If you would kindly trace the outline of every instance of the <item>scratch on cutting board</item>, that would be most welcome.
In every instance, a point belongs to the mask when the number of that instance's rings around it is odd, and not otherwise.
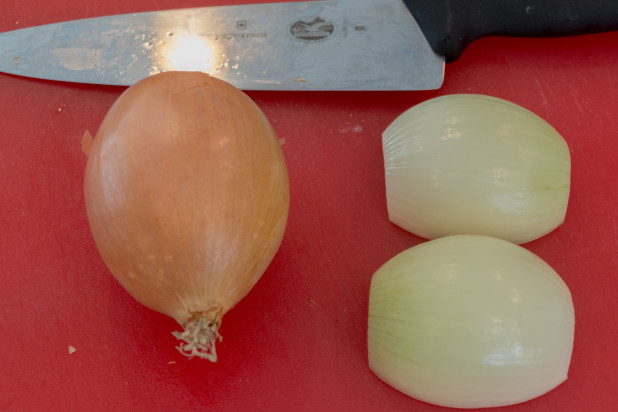
[[[574,103],[578,110],[580,114],[585,114],[584,109],[581,105],[580,100],[577,95],[577,90],[568,82],[567,81],[568,87],[570,92],[573,97]]]
[[[303,390],[302,386],[297,383],[301,381],[298,371],[299,371],[299,369],[296,364],[294,364],[289,347],[286,343],[285,348],[285,353],[287,357],[288,361],[292,366],[293,375],[294,375],[297,386],[297,391],[302,394]]]
[[[535,81],[537,85],[543,101],[543,105],[546,106],[548,106],[548,102],[546,97],[544,93],[540,82],[538,78],[536,78]]]
[[[360,133],[363,131],[363,127],[360,125],[354,125],[356,126],[351,126],[340,129],[338,130],[342,133]]]

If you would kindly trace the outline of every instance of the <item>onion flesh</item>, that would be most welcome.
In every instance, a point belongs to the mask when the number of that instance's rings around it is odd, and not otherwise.
[[[219,331],[222,316],[247,294],[263,274],[280,246],[286,225],[289,206],[289,186],[286,165],[281,146],[270,124],[260,109],[246,94],[225,82],[199,72],[178,72],[159,73],[129,87],[111,107],[93,141],[84,146],[88,154],[84,185],[87,216],[97,248],[114,277],[140,303],[175,319],[185,330],[174,335],[184,341],[178,348],[183,354],[216,361],[215,341],[220,338]]]
[[[497,237],[519,244],[544,236],[562,224],[565,218],[570,189],[570,174],[571,166],[569,148],[560,134],[544,120],[527,109],[505,100],[483,95],[457,94],[431,99],[413,107],[396,118],[383,133],[383,150],[385,165],[386,195],[389,218],[393,223],[414,234],[428,239],[457,234],[477,234]]]
[[[368,327],[368,355],[370,368],[382,380],[407,395],[432,404],[460,408],[498,407],[523,402],[539,396],[553,389],[566,379],[572,353],[574,333],[574,310],[570,291],[558,274],[540,258],[522,247],[500,239],[477,235],[453,235],[423,243],[399,254],[383,265],[373,276],[370,289]]]

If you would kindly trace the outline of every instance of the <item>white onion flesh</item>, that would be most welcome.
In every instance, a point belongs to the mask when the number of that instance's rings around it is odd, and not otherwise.
[[[423,243],[399,254],[382,266],[372,277],[369,300],[368,341],[369,366],[378,377],[401,392],[420,400],[442,406],[462,408],[498,407],[523,402],[544,394],[566,380],[572,354],[575,317],[570,291],[558,274],[538,256],[515,244],[495,238],[476,235],[454,235]]]
[[[563,223],[569,198],[571,165],[569,149],[561,135],[543,119],[526,109],[508,101],[484,95],[448,95],[429,100],[411,108],[398,117],[383,133],[383,145],[388,213],[391,221],[409,232],[428,239],[457,234],[477,234],[497,237],[519,244],[536,239],[552,231]]]

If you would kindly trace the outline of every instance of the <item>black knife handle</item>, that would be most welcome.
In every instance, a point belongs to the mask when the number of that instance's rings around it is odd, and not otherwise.
[[[594,33],[607,31],[618,30],[618,0],[403,0],[424,33],[430,45],[437,54],[444,56],[447,62],[456,60],[467,46],[474,40],[487,36],[547,37]]]

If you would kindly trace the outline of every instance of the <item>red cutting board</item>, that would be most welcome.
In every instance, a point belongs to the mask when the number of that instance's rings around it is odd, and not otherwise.
[[[82,186],[86,158],[79,143],[86,128],[95,133],[107,110],[125,88],[42,81],[0,74],[0,411],[436,411],[444,409],[407,397],[381,382],[367,367],[366,322],[370,279],[375,270],[397,253],[424,241],[390,224],[386,212],[381,133],[394,118],[413,105],[436,96],[455,93],[483,93],[512,101],[537,113],[564,135],[572,153],[572,193],[565,223],[553,233],[524,246],[550,263],[572,290],[576,314],[575,348],[567,382],[536,400],[499,410],[508,411],[616,411],[618,379],[618,211],[618,139],[615,132],[618,113],[618,32],[561,39],[483,39],[469,47],[459,61],[448,65],[443,89],[429,92],[249,92],[271,121],[281,140],[289,167],[292,200],[288,228],[279,252],[254,290],[223,318],[218,364],[181,357],[171,332],[179,328],[173,320],[137,304],[110,275],[94,246],[85,214]],[[84,17],[191,6],[238,3],[242,1],[204,0],[3,0],[0,16],[0,31]]]

